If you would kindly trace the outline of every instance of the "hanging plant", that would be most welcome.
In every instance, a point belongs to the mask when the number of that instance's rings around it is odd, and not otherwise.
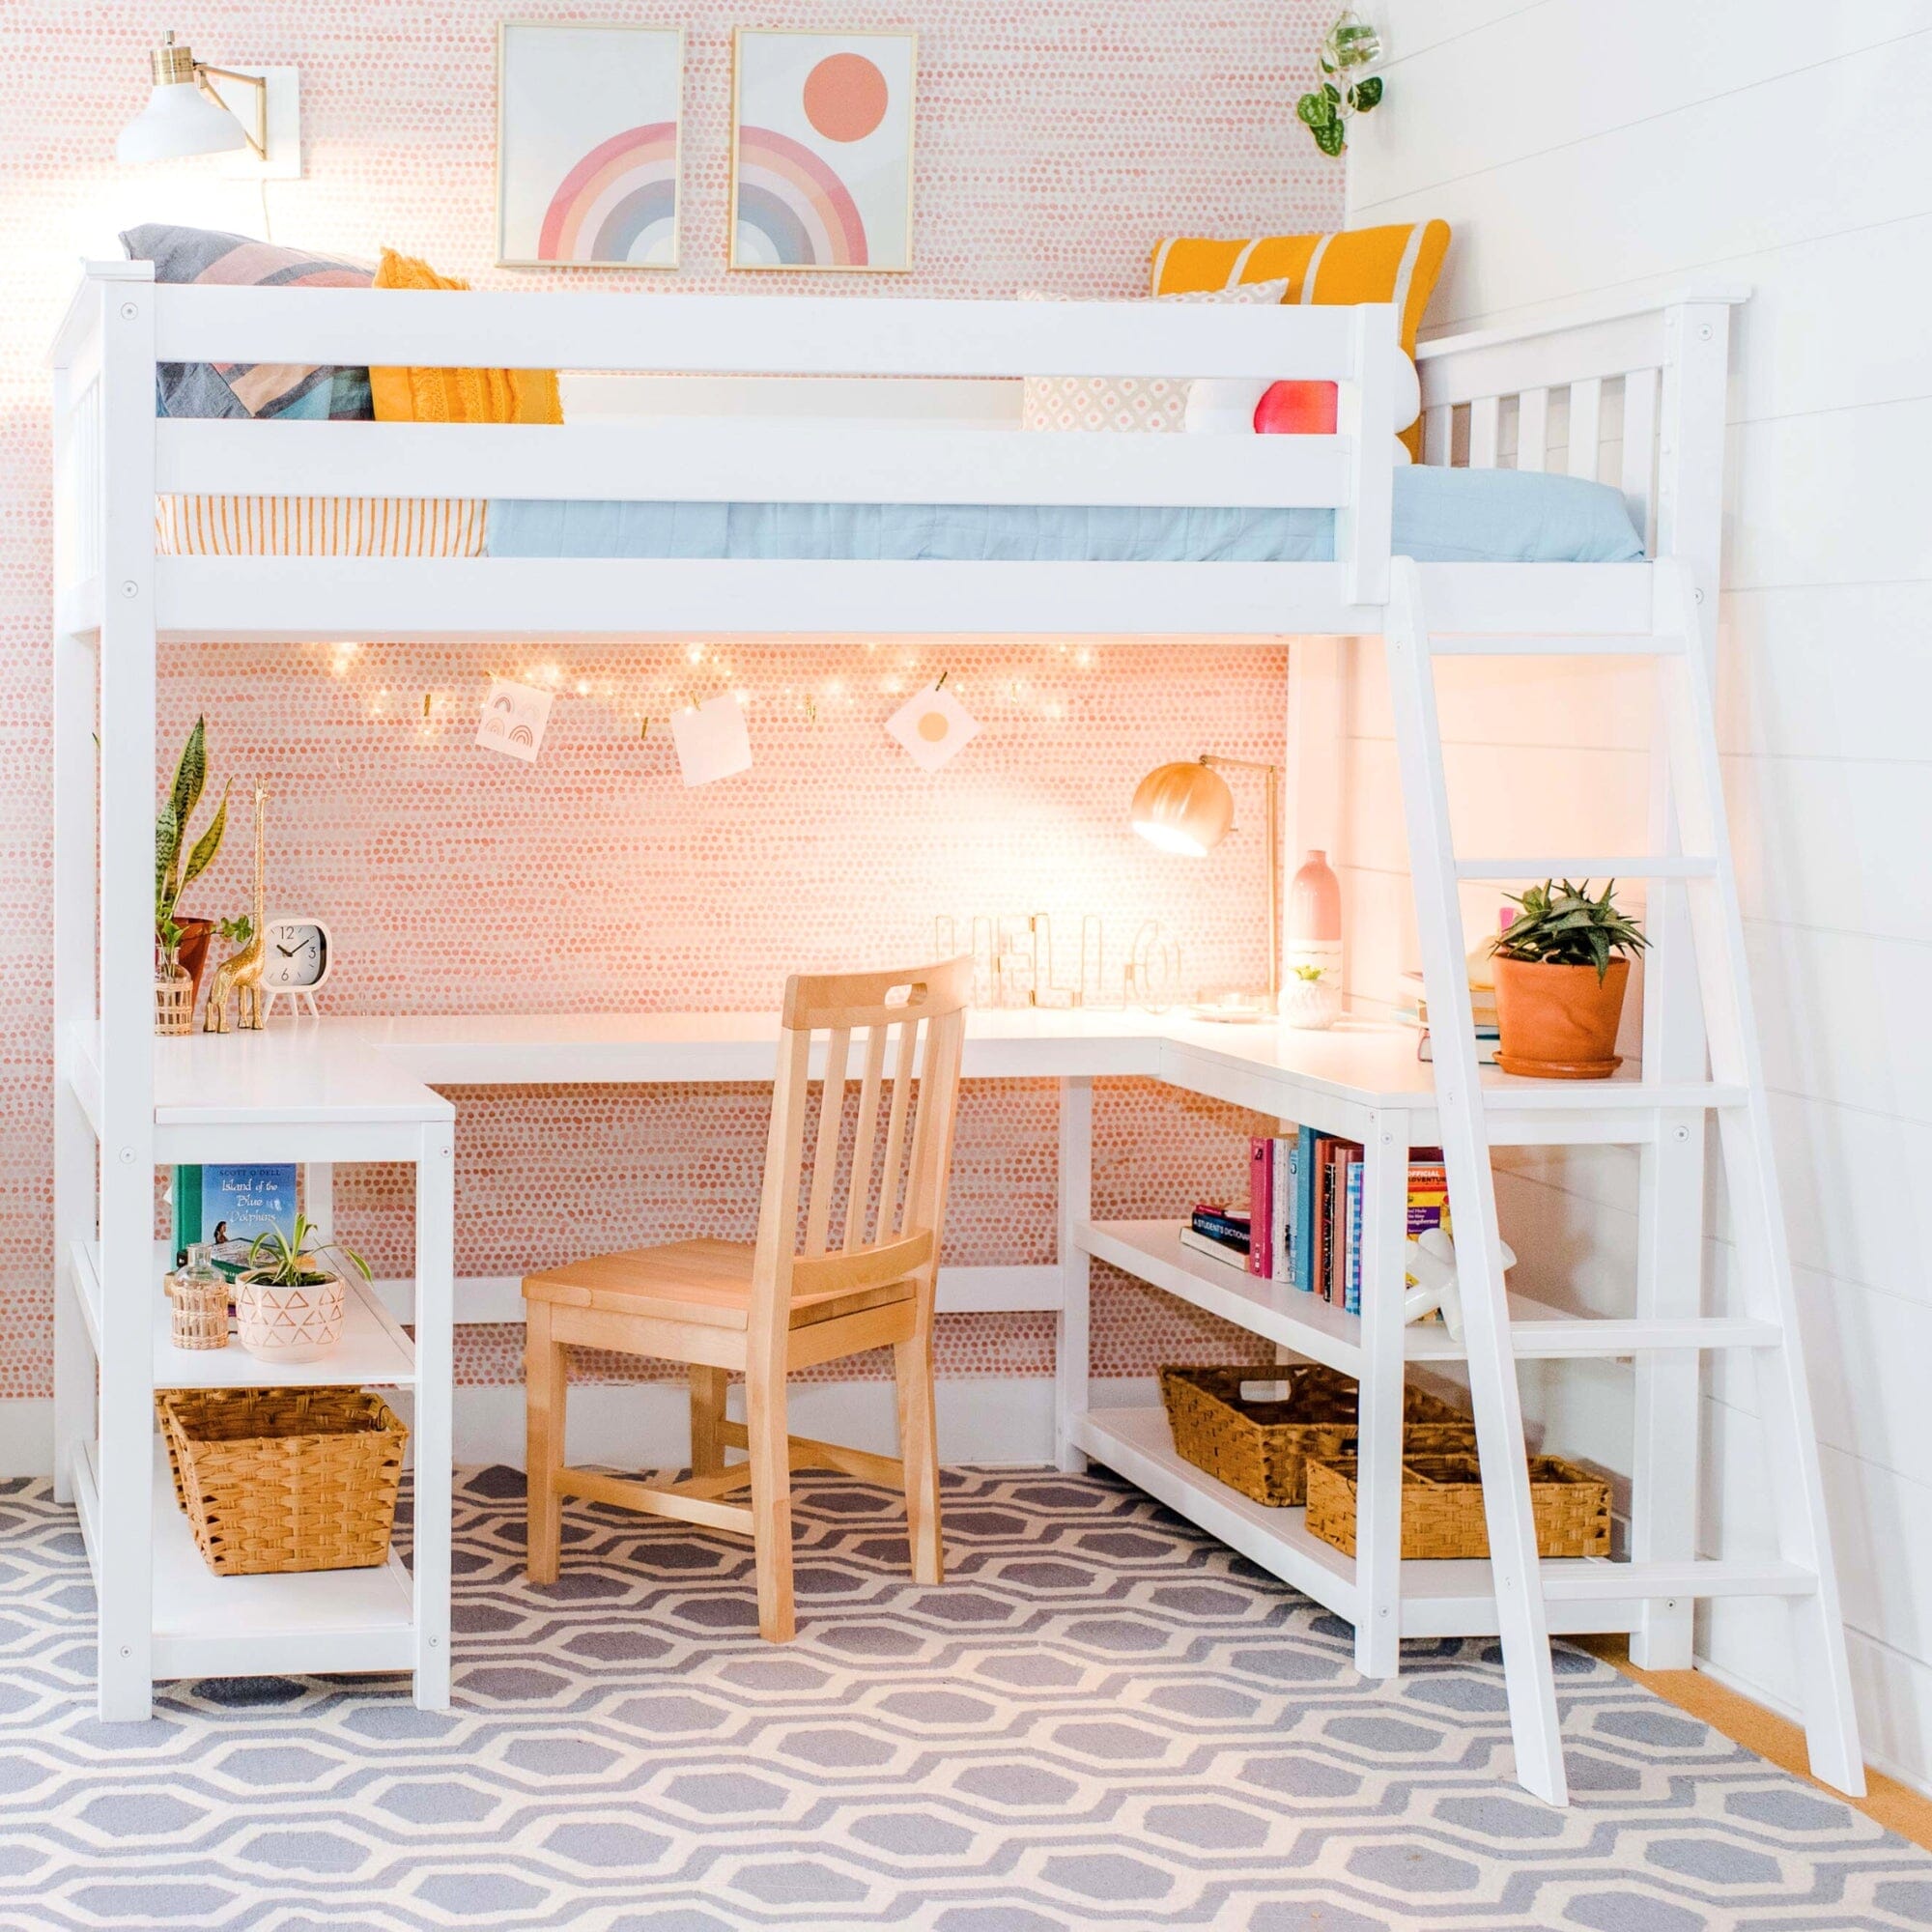
[[[1320,44],[1318,57],[1321,77],[1319,87],[1297,99],[1296,117],[1309,128],[1319,151],[1332,158],[1346,150],[1346,124],[1351,115],[1372,110],[1383,98],[1383,80],[1373,71],[1381,63],[1382,51],[1378,31],[1350,9],[1338,15]]]

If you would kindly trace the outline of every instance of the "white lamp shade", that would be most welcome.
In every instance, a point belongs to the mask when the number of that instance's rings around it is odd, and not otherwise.
[[[230,111],[208,99],[193,82],[156,84],[147,106],[120,134],[116,149],[116,159],[123,164],[151,162],[244,148],[248,140],[241,124]]]

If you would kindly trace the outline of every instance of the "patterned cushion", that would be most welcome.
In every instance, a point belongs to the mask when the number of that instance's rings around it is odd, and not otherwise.
[[[1246,240],[1170,238],[1155,244],[1150,290],[1156,298],[1190,291],[1226,291],[1268,278],[1286,278],[1288,302],[1337,304],[1390,301],[1400,309],[1400,347],[1413,357],[1420,322],[1445,258],[1452,231],[1440,219],[1318,235],[1276,236]],[[1419,458],[1419,427],[1409,429],[1400,440]]]
[[[1190,382],[1188,378],[1027,378],[1023,388],[1022,426],[1028,430],[1089,430],[1179,433],[1184,431]],[[1285,279],[1159,296],[1160,299],[1255,304],[1282,301],[1288,286]],[[1019,295],[1022,300],[1066,299],[1041,291],[1026,290]]]
[[[377,366],[369,371],[375,412],[378,420],[456,423],[515,423],[560,424],[563,420],[556,374],[553,370]],[[470,285],[465,280],[440,275],[425,262],[384,248],[373,284],[380,289],[467,291]]]
[[[179,417],[292,417],[368,420],[373,414],[366,368],[266,364],[161,364],[157,371],[157,414]],[[235,235],[164,224],[147,224],[126,231],[120,238],[129,259],[152,261],[157,282],[260,287],[366,288],[372,284],[371,270]]]

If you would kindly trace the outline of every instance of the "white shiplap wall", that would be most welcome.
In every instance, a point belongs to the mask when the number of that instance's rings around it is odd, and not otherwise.
[[[1376,11],[1392,49],[1386,104],[1356,127],[1349,162],[1350,226],[1441,214],[1457,230],[1428,332],[1477,326],[1591,292],[1714,282],[1755,289],[1734,325],[1719,699],[1749,939],[1867,1755],[1922,1786],[1932,1783],[1932,1298],[1925,1199],[1932,1171],[1932,526],[1925,477],[1932,463],[1932,1],[1683,0],[1387,0]],[[1532,800],[1540,843],[1612,850],[1641,833],[1648,707],[1627,672],[1581,666],[1459,667],[1443,699],[1463,849],[1509,849]],[[1549,1154],[1518,1164],[1501,1190],[1506,1230],[1543,1289],[1601,1306],[1630,1293],[1634,1159]],[[1389,963],[1415,963],[1385,710],[1374,652],[1356,652],[1350,697],[1353,779],[1344,846],[1359,992],[1385,993]],[[1719,1364],[1706,1378],[1705,1548],[1746,1553],[1770,1539],[1747,1377]],[[1548,1374],[1525,1391],[1550,1441],[1628,1468],[1628,1372],[1599,1367]],[[1727,1605],[1698,1621],[1698,1653],[1719,1674],[1777,1704],[1794,1701],[1781,1608]],[[1711,1272],[1721,1285],[1730,1256],[1719,1203]]]

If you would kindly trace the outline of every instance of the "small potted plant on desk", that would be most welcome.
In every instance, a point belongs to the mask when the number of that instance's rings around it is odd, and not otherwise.
[[[338,1243],[311,1243],[320,1230],[299,1212],[289,1234],[273,1228],[256,1236],[249,1250],[250,1266],[236,1279],[237,1336],[244,1350],[265,1362],[293,1365],[320,1359],[338,1342],[342,1327],[345,1285],[342,1275],[327,1264],[329,1256],[355,1268],[366,1282],[371,1270],[358,1253]]]
[[[1637,924],[1615,905],[1613,880],[1594,898],[1586,879],[1579,887],[1567,880],[1532,887],[1514,898],[1520,912],[1492,944],[1499,1039],[1497,1064],[1505,1073],[1540,1078],[1607,1079],[1622,1063],[1615,1049],[1632,959],[1648,944]]]

